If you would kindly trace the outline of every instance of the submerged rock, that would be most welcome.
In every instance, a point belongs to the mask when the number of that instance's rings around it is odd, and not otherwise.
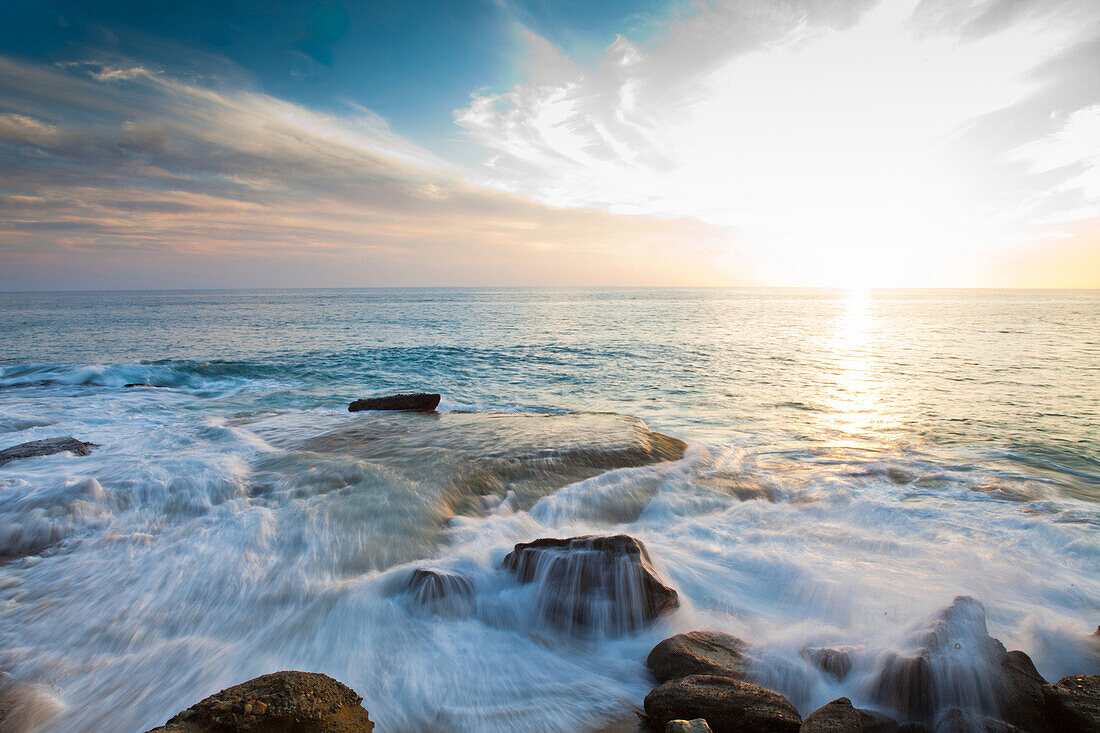
[[[732,678],[708,675],[693,675],[664,683],[653,690],[646,697],[644,703],[647,719],[652,728],[660,731],[670,720],[704,718],[714,733],[797,733],[801,724],[801,718],[792,704],[777,693]]]
[[[838,682],[846,678],[852,667],[851,653],[849,649],[839,648],[815,647],[808,647],[800,650],[800,656],[818,669],[834,677]]]
[[[1051,729],[1060,733],[1080,733],[1100,731],[1100,675],[1074,675],[1063,677],[1058,683],[1044,686],[1042,690],[1046,705],[1046,709]]]
[[[380,411],[435,411],[441,399],[441,395],[432,393],[411,393],[388,396],[355,400],[349,406],[349,412],[353,412],[373,410]]]
[[[474,606],[474,586],[472,581],[464,576],[450,571],[440,569],[418,568],[408,578],[405,589],[412,597],[418,606],[433,613],[446,614],[463,614],[469,612]]]
[[[6,733],[30,733],[37,730],[44,730],[43,725],[55,714],[61,710],[62,706],[46,686],[40,684],[15,682],[9,674],[0,672],[0,729]]]
[[[818,709],[806,717],[800,729],[800,733],[891,733],[897,729],[897,722],[887,717],[854,707],[848,698],[839,698]]]
[[[679,607],[678,596],[675,590],[663,583],[652,566],[651,558],[643,543],[626,535],[588,536],[563,539],[546,538],[519,544],[504,559],[502,566],[514,572],[519,582],[537,584],[537,606],[543,622],[554,628],[580,636],[619,635],[637,630],[661,615]]]
[[[656,645],[647,657],[647,665],[654,677],[661,683],[674,679],[695,675],[725,676],[737,679],[744,679],[749,660],[745,653],[746,643],[735,636],[716,631],[694,631],[665,639]]]
[[[987,716],[1027,730],[1042,730],[1045,724],[1041,689],[1044,682],[1025,653],[1017,651],[1008,653],[1000,642],[988,635],[984,607],[972,597],[958,597],[949,607],[933,618],[927,628],[915,637],[912,651],[886,657],[869,690],[875,699],[915,721],[929,722],[945,711],[954,708],[978,715]]]
[[[375,727],[361,703],[362,698],[345,685],[323,674],[286,671],[261,676],[218,692],[174,716],[163,726],[154,729],[147,733],[234,733],[238,731],[312,733],[370,733]]]
[[[55,437],[20,444],[0,451],[0,466],[12,460],[42,456],[65,452],[70,452],[80,456],[86,456],[96,444],[83,442],[71,437]]]

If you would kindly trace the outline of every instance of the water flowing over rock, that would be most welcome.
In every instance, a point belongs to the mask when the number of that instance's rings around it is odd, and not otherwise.
[[[348,407],[349,412],[367,411],[371,410],[378,411],[434,411],[441,401],[441,395],[432,393],[411,393],[373,398],[359,399],[352,402]]]
[[[1061,733],[1081,733],[1100,731],[1100,675],[1074,675],[1063,677],[1058,683],[1044,686],[1043,691],[1049,721],[1052,729]]]
[[[469,612],[474,607],[474,586],[472,581],[464,576],[447,570],[426,568],[417,568],[409,577],[405,589],[419,607],[434,613],[445,615],[461,615]]]
[[[897,729],[897,722],[889,718],[854,707],[848,698],[839,698],[818,709],[805,718],[800,729],[800,733],[891,733]]]
[[[659,683],[692,675],[707,675],[731,677],[737,679],[744,679],[749,660],[745,653],[746,643],[739,638],[721,632],[709,631],[694,631],[670,637],[657,644],[647,657],[647,666]]]
[[[652,560],[643,543],[625,534],[607,537],[591,536],[557,539],[547,538],[517,545],[504,559],[503,567],[514,572],[519,582],[536,584],[536,605],[542,621],[550,627],[579,636],[615,636],[632,632],[646,625],[659,616],[679,607],[677,592],[663,583],[652,566]]]
[[[988,635],[984,607],[971,597],[959,597],[915,636],[910,652],[888,655],[869,689],[874,698],[912,720],[930,722],[949,709],[956,708],[964,712],[993,718],[1029,730],[1042,730],[1044,725],[1041,688],[1044,682],[1025,653],[1019,651],[1008,653],[1000,642]]]
[[[843,648],[808,647],[800,650],[800,656],[818,669],[830,675],[838,681],[844,680],[852,669],[851,651]]]
[[[80,456],[86,456],[96,444],[83,442],[71,437],[56,437],[23,443],[0,451],[0,466],[14,460],[49,455],[64,452],[70,452]]]
[[[174,716],[164,725],[147,733],[232,733],[249,731],[259,733],[293,732],[298,733],[372,733],[374,724],[361,704],[363,698],[346,686],[324,674],[286,671],[261,676],[218,692]]]
[[[732,678],[706,675],[694,675],[664,683],[653,690],[645,697],[644,706],[648,722],[655,730],[662,730],[669,720],[704,718],[714,733],[796,733],[801,727],[801,718],[792,704],[777,693]]]

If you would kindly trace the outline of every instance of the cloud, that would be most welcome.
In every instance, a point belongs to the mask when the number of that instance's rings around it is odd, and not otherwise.
[[[593,67],[577,65],[544,40],[525,30],[530,80],[502,93],[476,95],[454,118],[487,153],[482,182],[561,207],[596,207],[620,213],[692,218],[735,231],[742,247],[757,252],[765,278],[791,283],[874,281],[880,284],[944,283],[944,271],[962,267],[963,253],[992,253],[1063,232],[1043,224],[1096,216],[1095,174],[1099,144],[1087,109],[1100,102],[1095,65],[1100,7],[1086,0],[986,0],[967,2],[889,0],[880,4],[827,2],[699,2],[682,11],[665,33],[639,44],[620,36]],[[1039,162],[1037,156],[1065,162],[1059,169]]]
[[[465,182],[463,170],[401,137],[371,111],[350,104],[337,112],[314,111],[252,90],[174,76],[139,64],[87,63],[46,66],[0,57],[0,226],[1,288],[66,287],[284,285],[581,283],[690,282],[706,276],[707,247],[724,234],[698,222],[634,220],[592,210],[565,211]]]

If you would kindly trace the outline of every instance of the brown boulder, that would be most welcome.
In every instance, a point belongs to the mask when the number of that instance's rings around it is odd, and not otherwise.
[[[587,536],[564,539],[546,538],[519,544],[504,559],[502,566],[514,572],[520,583],[534,583],[537,587],[537,605],[542,621],[553,628],[581,636],[618,635],[632,632],[679,606],[677,592],[662,582],[643,543],[626,535],[610,536]]]
[[[830,675],[839,681],[846,678],[852,667],[851,653],[848,649],[840,648],[816,647],[807,647],[800,650],[800,656],[818,669]]]
[[[897,729],[896,720],[854,707],[848,698],[839,698],[818,709],[806,717],[800,729],[800,733],[891,733]]]
[[[667,681],[692,675],[710,675],[744,679],[749,660],[745,653],[746,643],[737,637],[725,633],[712,631],[694,631],[665,639],[656,645],[647,657],[647,665],[657,681],[662,683]]]
[[[147,733],[372,733],[374,724],[361,704],[362,698],[346,686],[323,674],[285,671],[261,676],[218,692],[176,715],[163,726]]]
[[[1100,675],[1074,675],[1064,677],[1056,684],[1043,686],[1043,694],[1051,727],[1059,733],[1080,733],[1100,731]]]
[[[418,606],[433,613],[444,614],[464,614],[472,610],[474,605],[474,586],[472,581],[464,576],[447,570],[428,568],[416,568],[406,582],[405,589]]]
[[[650,692],[645,699],[644,706],[648,723],[655,730],[662,730],[670,720],[704,718],[714,733],[797,733],[802,721],[793,705],[777,693],[728,677],[705,675],[693,675],[664,683]]]

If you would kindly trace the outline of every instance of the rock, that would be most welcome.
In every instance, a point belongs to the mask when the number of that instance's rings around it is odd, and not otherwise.
[[[0,451],[0,466],[12,460],[42,456],[65,452],[71,452],[79,456],[86,456],[96,444],[82,442],[72,437],[55,437],[20,444]]]
[[[1044,686],[1042,690],[1051,729],[1063,733],[1080,733],[1100,731],[1100,675],[1074,675],[1063,677],[1058,683]]]
[[[800,733],[891,733],[897,729],[897,724],[894,720],[870,711],[855,708],[848,698],[842,697],[827,704],[807,716],[800,729]]]
[[[588,536],[563,539],[546,538],[519,544],[504,559],[502,566],[514,572],[520,583],[534,583],[537,587],[536,604],[542,621],[550,627],[580,636],[619,635],[632,632],[646,625],[659,616],[678,607],[678,596],[675,590],[663,583],[652,566],[652,561],[643,543],[626,535]]]
[[[712,733],[712,730],[705,719],[699,718],[691,720],[676,720],[670,721],[665,725],[664,733]]]
[[[441,394],[417,393],[410,393],[374,398],[361,399],[353,401],[348,408],[350,412],[354,412],[370,410],[397,411],[434,411],[441,400]]]
[[[417,568],[408,578],[405,589],[419,606],[433,613],[448,614],[464,614],[472,610],[474,598],[474,586],[471,580],[459,574],[441,569]]]
[[[1041,688],[1044,683],[1025,653],[1017,651],[1008,653],[1000,642],[988,635],[984,607],[973,598],[959,597],[948,607],[931,619],[929,625],[915,637],[910,652],[888,655],[870,686],[871,695],[881,703],[897,710],[906,717],[921,722],[931,722],[942,712],[954,708],[1000,720],[1026,730],[1042,730],[1045,724]]]
[[[830,675],[839,681],[846,678],[852,667],[851,654],[850,650],[842,648],[812,647],[800,649],[800,656],[818,669]]]
[[[0,731],[7,733],[28,733],[39,730],[45,730],[44,724],[54,715],[61,710],[62,706],[52,694],[47,686],[41,684],[16,682],[9,674],[0,672]]]
[[[203,700],[172,718],[164,725],[147,733],[232,733],[248,731],[259,733],[291,732],[296,733],[370,733],[375,727],[361,703],[362,698],[346,686],[323,674],[285,671],[261,676],[224,690]],[[245,712],[250,703],[252,712]]]
[[[957,708],[950,708],[939,717],[934,728],[934,733],[1025,733],[1025,730],[997,719],[979,714],[963,711]],[[1035,733],[1041,729],[1026,729],[1026,733]]]
[[[707,675],[731,677],[737,679],[744,679],[749,660],[745,653],[746,643],[739,638],[721,632],[709,631],[694,631],[665,639],[656,645],[647,657],[647,666],[659,683],[692,675]]]
[[[644,706],[648,722],[653,729],[661,730],[670,720],[704,718],[714,733],[795,733],[800,730],[801,719],[793,705],[777,693],[732,678],[707,675],[693,675],[664,683],[653,690],[645,697]]]

